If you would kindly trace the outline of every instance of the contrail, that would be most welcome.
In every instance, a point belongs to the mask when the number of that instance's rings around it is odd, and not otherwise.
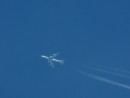
[[[87,65],[88,68],[98,71],[110,74],[117,76],[120,76],[121,77],[130,79],[130,76],[123,74],[115,72],[105,70],[100,68],[96,68],[88,66]]]
[[[101,66],[98,65],[98,67],[103,67],[101,68],[109,69],[113,71],[115,71],[126,74],[130,74],[130,72],[122,69],[114,68],[103,66],[99,65]]]
[[[93,79],[94,79],[107,83],[117,86],[128,89],[130,90],[130,86],[128,85],[127,85],[117,82],[104,78],[99,76],[87,73],[82,71],[78,71],[78,72],[87,76]]]

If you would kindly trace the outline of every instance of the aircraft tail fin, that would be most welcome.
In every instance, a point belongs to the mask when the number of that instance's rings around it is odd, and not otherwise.
[[[64,61],[65,60],[60,60],[61,65],[63,65]]]

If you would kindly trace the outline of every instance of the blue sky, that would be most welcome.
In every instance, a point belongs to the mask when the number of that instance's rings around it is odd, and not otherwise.
[[[77,71],[92,72],[92,74],[103,76],[116,81],[130,85],[130,79],[126,79],[109,75],[103,73],[99,73],[90,69],[86,67],[87,65],[102,66],[109,68],[117,68],[122,70],[130,71],[130,31],[130,6],[129,8],[130,0],[110,0],[108,1],[100,0],[39,0],[5,0],[0,2],[0,45],[0,60],[1,58],[0,67],[0,97],[3,98],[98,98],[96,97],[105,98],[130,98],[130,90],[106,83],[96,80],[90,78],[77,72]],[[57,58],[65,59],[65,63],[62,67],[55,63],[55,69],[51,68],[46,61],[40,58],[40,54],[50,55],[58,52],[62,53]]]

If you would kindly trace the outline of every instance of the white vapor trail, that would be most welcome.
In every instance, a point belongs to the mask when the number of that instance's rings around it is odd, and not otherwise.
[[[117,86],[125,88],[130,90],[130,86],[128,85],[127,85],[117,82],[104,78],[99,76],[87,73],[82,71],[78,71],[78,72],[87,76],[94,79],[107,83]]]
[[[87,67],[92,69],[95,70],[106,73],[111,74],[116,76],[120,76],[121,77],[130,79],[130,76],[123,74],[115,72],[105,70],[100,68],[96,68],[88,66]]]
[[[99,65],[97,66],[107,69],[111,69],[109,70],[115,71],[126,74],[130,74],[130,72],[122,69],[114,68],[109,67],[105,66],[99,66]]]

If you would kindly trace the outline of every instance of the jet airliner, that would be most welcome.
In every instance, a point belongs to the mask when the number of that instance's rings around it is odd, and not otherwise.
[[[61,65],[65,62],[62,60],[55,59],[55,57],[56,57],[60,54],[58,53],[56,54],[51,55],[53,56],[49,56],[41,55],[41,57],[47,60],[49,61],[47,62],[51,65],[49,66],[53,66],[51,67],[54,68],[54,63],[52,62],[56,62],[61,64]]]

